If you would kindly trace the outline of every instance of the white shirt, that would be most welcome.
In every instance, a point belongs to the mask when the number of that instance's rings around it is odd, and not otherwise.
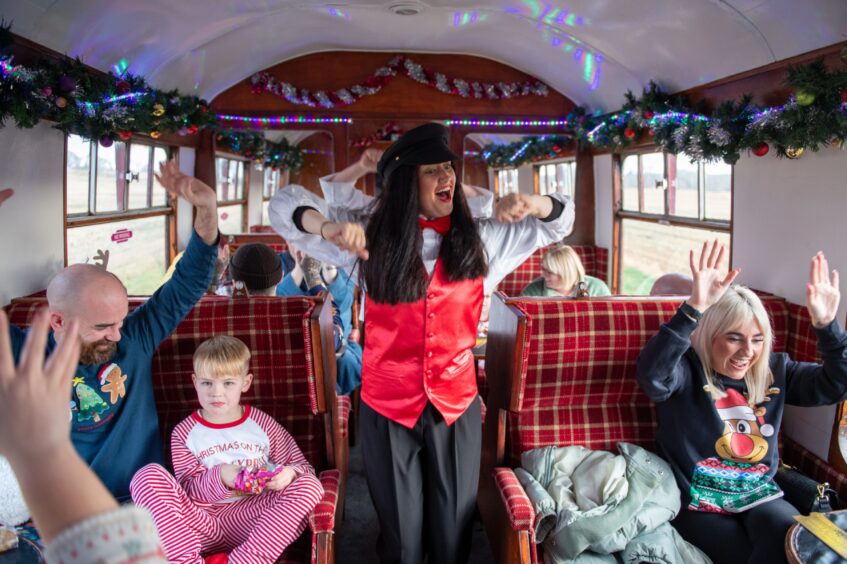
[[[277,191],[270,202],[269,215],[273,228],[283,237],[317,259],[351,271],[356,263],[357,257],[339,249],[319,236],[302,232],[293,223],[293,213],[299,206],[313,207],[333,222],[346,222],[359,223],[364,229],[372,210],[373,198],[365,195],[356,189],[353,182],[333,182],[329,176],[320,179],[321,184],[326,200],[320,198],[300,185],[289,185]],[[508,224],[499,222],[490,217],[476,218],[481,239],[487,253],[489,269],[484,281],[484,292],[490,294],[500,281],[524,261],[538,248],[560,241],[572,230],[574,219],[574,206],[570,198],[561,194],[552,194],[566,207],[557,219],[545,223],[531,215],[518,223]],[[431,275],[439,254],[442,237],[432,229],[424,229],[422,235],[421,257],[427,272]]]

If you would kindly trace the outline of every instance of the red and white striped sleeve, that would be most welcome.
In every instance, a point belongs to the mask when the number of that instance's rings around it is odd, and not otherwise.
[[[315,475],[314,469],[305,457],[295,441],[287,431],[272,417],[259,409],[253,408],[251,415],[268,436],[270,445],[269,459],[274,463],[290,467],[299,474],[306,474]]]
[[[207,503],[219,502],[231,496],[232,492],[223,482],[220,471],[220,464],[210,469],[206,468],[187,446],[188,437],[192,429],[197,423],[189,416],[175,427],[171,439],[171,453],[175,477],[178,482],[193,500]]]

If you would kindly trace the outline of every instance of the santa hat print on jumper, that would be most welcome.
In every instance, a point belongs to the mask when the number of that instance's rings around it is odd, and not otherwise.
[[[726,396],[716,401],[715,406],[718,414],[721,419],[725,421],[732,420],[738,420],[757,421],[761,435],[765,437],[770,437],[774,431],[772,425],[764,423],[764,419],[761,415],[757,418],[752,407],[748,403],[742,394],[733,389],[728,389]]]

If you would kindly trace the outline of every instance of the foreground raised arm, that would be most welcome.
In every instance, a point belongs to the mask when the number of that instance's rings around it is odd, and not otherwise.
[[[690,250],[690,265],[693,281],[691,296],[686,303],[702,314],[722,297],[740,272],[740,268],[732,269],[725,275],[721,275],[721,265],[725,254],[726,248],[715,240],[709,248],[709,242],[704,242],[700,255],[699,261],[695,262],[694,250]]]
[[[217,201],[215,191],[208,185],[196,178],[185,174],[180,171],[175,161],[171,160],[166,163],[160,163],[160,172],[154,176],[173,198],[182,197],[197,209],[194,226],[196,232],[206,244],[211,245],[217,241],[218,234]]]
[[[811,260],[809,281],[806,290],[806,306],[809,312],[813,325],[817,328],[822,328],[827,326],[835,319],[840,301],[839,274],[837,270],[829,271],[828,261],[822,252],[818,252]]]

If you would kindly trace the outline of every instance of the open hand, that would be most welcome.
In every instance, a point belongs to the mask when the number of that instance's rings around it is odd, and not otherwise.
[[[690,265],[693,281],[691,296],[687,303],[702,313],[722,297],[740,272],[738,268],[734,269],[723,275],[721,271],[721,266],[726,249],[715,240],[709,249],[709,242],[704,242],[698,262],[695,262],[694,250],[690,250]]]
[[[1,207],[3,203],[14,195],[14,190],[11,188],[7,188],[0,190],[0,205]]]
[[[294,481],[297,476],[296,472],[291,467],[286,467],[265,484],[265,488],[270,490],[279,491],[283,490]]]
[[[196,178],[185,174],[180,171],[174,159],[164,163],[160,163],[160,170],[158,174],[154,173],[158,181],[173,198],[181,197],[194,206],[200,208],[215,208],[217,203],[215,191],[208,185]]]
[[[528,195],[517,193],[513,193],[505,196],[498,201],[495,207],[495,218],[502,223],[516,223],[522,220],[535,211],[532,200]]]
[[[818,252],[811,261],[809,282],[807,286],[806,297],[806,305],[814,326],[820,328],[827,326],[835,319],[840,301],[839,274],[835,269],[830,273],[827,259],[822,252]]]
[[[57,451],[65,444],[70,445],[70,423],[68,403],[70,397],[71,383],[78,363],[80,348],[77,321],[71,322],[65,330],[61,340],[45,361],[45,350],[49,327],[49,311],[45,308],[37,312],[26,339],[17,369],[14,364],[7,315],[0,309],[0,427],[3,431],[0,435],[0,453],[11,460],[39,460],[41,464],[49,463],[53,453]]]
[[[369,148],[364,151],[359,159],[359,164],[365,173],[372,173],[376,172],[378,164],[384,151],[374,148]]]
[[[321,235],[327,240],[340,249],[359,256],[363,260],[367,260],[369,255],[366,244],[365,232],[361,225],[354,223],[342,223],[328,222],[323,225]]]

